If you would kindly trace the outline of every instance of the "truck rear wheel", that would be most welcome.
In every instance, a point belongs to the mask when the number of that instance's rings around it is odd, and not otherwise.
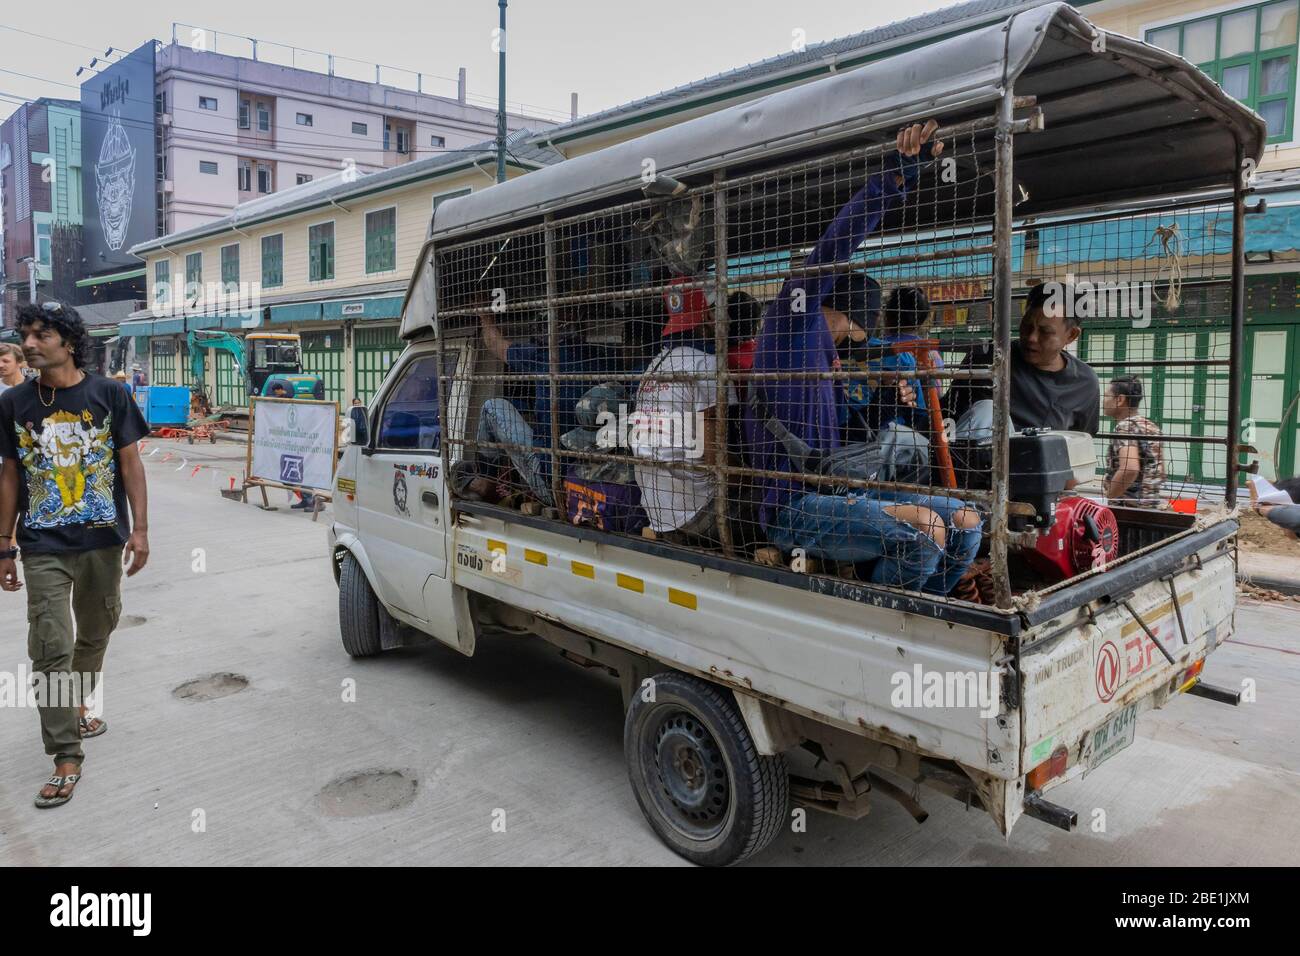
[[[345,552],[341,564],[339,584],[339,607],[340,629],[343,645],[348,654],[355,658],[374,656],[382,650],[380,635],[379,603],[360,565],[351,553]]]
[[[625,720],[624,746],[630,781],[640,808],[653,829],[673,851],[697,864],[719,866],[740,862],[762,850],[774,839],[784,822],[789,801],[789,778],[784,756],[760,756],[730,693],[700,679],[666,671],[636,691]]]

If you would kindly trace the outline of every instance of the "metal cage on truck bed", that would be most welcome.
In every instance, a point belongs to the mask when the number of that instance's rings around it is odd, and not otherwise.
[[[439,205],[403,310],[403,337],[437,336],[443,462],[455,508],[815,591],[1010,633],[1115,590],[1117,576],[1143,582],[1232,531],[1238,484],[1245,202],[1265,138],[1264,122],[1177,55],[1097,28],[1064,3],[1017,13],[1007,21],[634,139]],[[1039,450],[1053,438],[1013,424],[1013,342],[1028,296],[1045,294],[1087,329],[1119,318],[1165,330],[1158,349],[1116,356],[1098,330],[1085,357],[1099,378],[1094,422],[1113,376],[1137,383],[1153,433],[1134,434],[1132,421],[1083,429],[1095,463],[1066,461],[1083,540],[1065,533],[1057,513],[1067,485],[1047,486]],[[1156,453],[1162,478],[1142,500],[1106,501],[1097,484],[1124,445],[1140,445],[1144,470]],[[1200,284],[1228,283],[1230,308],[1207,333],[1179,331],[1185,297]],[[963,395],[966,413],[987,396],[992,415],[955,414]],[[469,336],[478,347],[452,353]]]

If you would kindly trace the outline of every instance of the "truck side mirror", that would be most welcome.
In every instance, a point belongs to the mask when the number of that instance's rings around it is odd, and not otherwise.
[[[358,406],[350,407],[349,415],[352,425],[351,444],[364,446],[368,444],[368,429],[367,408]]]

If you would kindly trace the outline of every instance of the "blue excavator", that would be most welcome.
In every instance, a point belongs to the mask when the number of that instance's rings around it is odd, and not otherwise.
[[[241,338],[226,332],[193,330],[186,334],[194,393],[193,403],[198,414],[204,416],[211,415],[211,404],[205,389],[204,362],[205,350],[211,348],[225,351],[230,354],[245,383],[247,395],[270,396],[282,391],[290,398],[325,400],[324,379],[302,371],[300,336],[294,333],[255,332]]]

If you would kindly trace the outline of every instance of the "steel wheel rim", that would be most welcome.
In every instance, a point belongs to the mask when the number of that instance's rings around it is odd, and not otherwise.
[[[659,706],[649,716],[647,722],[652,731],[645,738],[643,750],[650,796],[661,817],[676,831],[689,840],[703,842],[716,838],[723,832],[732,812],[731,779],[723,752],[709,730],[696,714],[679,706]]]

